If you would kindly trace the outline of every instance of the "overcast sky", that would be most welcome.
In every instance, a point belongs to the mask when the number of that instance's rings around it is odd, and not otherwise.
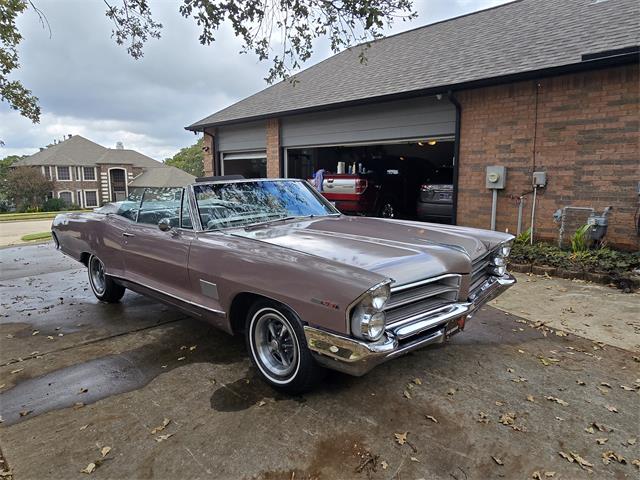
[[[15,76],[39,97],[42,110],[41,122],[35,125],[9,109],[6,103],[0,103],[0,137],[6,144],[0,148],[0,158],[14,154],[30,154],[65,134],[80,134],[109,148],[121,140],[125,146],[160,160],[195,142],[196,137],[183,127],[266,87],[264,79],[269,65],[259,63],[254,55],[239,55],[240,43],[227,28],[220,33],[216,42],[206,48],[198,43],[199,31],[193,20],[184,18],[178,13],[178,0],[150,0],[156,21],[163,23],[162,39],[148,41],[143,59],[135,61],[111,39],[111,23],[105,16],[105,6],[102,0],[34,0],[35,4],[44,12],[51,26],[51,39],[31,8],[19,18],[19,28],[24,37],[19,50],[22,66]],[[415,21],[397,23],[390,33],[395,33],[503,3],[506,0],[418,0],[414,2],[419,15]],[[320,42],[309,66],[331,55],[325,42]]]

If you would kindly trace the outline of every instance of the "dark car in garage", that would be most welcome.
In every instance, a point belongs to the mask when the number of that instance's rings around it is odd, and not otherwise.
[[[452,223],[453,215],[453,169],[449,167],[441,167],[433,171],[433,175],[428,178],[422,183],[416,205],[416,215],[419,220],[441,223]]]

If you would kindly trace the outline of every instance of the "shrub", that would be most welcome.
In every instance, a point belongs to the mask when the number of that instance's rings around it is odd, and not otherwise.
[[[588,250],[588,245],[590,225],[586,224],[577,229],[571,239],[571,249],[573,253],[583,252]]]
[[[43,206],[43,211],[59,211],[64,210],[68,208],[66,203],[63,199],[59,198],[51,198],[46,200]]]

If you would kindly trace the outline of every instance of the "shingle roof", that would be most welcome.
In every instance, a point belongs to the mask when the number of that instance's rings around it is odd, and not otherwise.
[[[129,183],[129,187],[183,187],[195,181],[195,176],[189,174],[175,167],[162,164],[158,167],[148,168]]]
[[[66,165],[73,166],[90,166],[100,164],[124,164],[142,167],[155,167],[162,166],[161,163],[134,150],[116,149],[108,149],[79,135],[75,135],[70,138],[59,143],[48,147],[30,156],[16,162],[16,166]]]
[[[55,145],[50,146],[28,157],[21,159],[14,164],[18,166],[64,165],[74,166],[79,166],[84,165],[89,166],[95,164],[97,159],[104,155],[108,149],[79,135],[76,135]]]
[[[366,63],[362,64],[358,58],[361,49],[357,47],[342,52],[295,75],[297,83],[283,81],[226,108],[186,128],[200,131],[206,126],[235,122],[306,110],[422,90],[466,84],[471,82],[580,63],[583,55],[639,45],[640,3],[634,0],[520,0],[500,6],[426,26],[375,41],[366,52]]]

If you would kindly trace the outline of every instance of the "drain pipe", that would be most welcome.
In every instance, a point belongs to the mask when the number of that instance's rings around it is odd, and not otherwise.
[[[520,235],[522,232],[522,224],[523,216],[524,200],[525,196],[521,195],[518,199],[518,209],[517,228],[516,235]]]
[[[453,210],[452,215],[452,224],[457,225],[458,188],[459,170],[460,146],[461,115],[462,111],[462,107],[450,89],[447,94],[449,100],[454,106],[456,110],[455,118],[455,130],[454,153],[453,178],[453,185],[452,206]]]
[[[530,244],[533,245],[534,233],[535,211],[536,207],[537,189],[537,185],[535,185],[533,191],[532,207],[531,212],[530,238]]]

